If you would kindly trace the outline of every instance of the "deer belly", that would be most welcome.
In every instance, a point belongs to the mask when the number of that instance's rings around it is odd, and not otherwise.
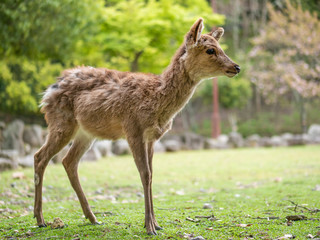
[[[124,135],[122,126],[120,121],[116,121],[100,119],[92,119],[91,121],[87,121],[79,120],[79,123],[81,127],[82,128],[87,132],[97,138],[115,140],[123,137]]]

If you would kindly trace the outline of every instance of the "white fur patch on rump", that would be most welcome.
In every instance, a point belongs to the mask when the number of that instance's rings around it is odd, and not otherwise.
[[[55,89],[51,86],[44,92],[42,99],[42,100],[39,106],[40,107],[44,106],[48,104],[46,101],[46,100],[50,98],[54,90],[55,92]]]

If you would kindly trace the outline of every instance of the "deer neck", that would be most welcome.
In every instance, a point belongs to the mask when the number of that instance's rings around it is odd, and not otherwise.
[[[196,78],[195,80],[186,70],[183,56],[185,53],[185,47],[182,45],[176,53],[172,60],[170,64],[166,69],[160,76],[162,84],[162,89],[158,92],[160,100],[159,111],[159,122],[161,125],[166,123],[170,120],[185,106],[188,101],[192,96],[198,82]]]

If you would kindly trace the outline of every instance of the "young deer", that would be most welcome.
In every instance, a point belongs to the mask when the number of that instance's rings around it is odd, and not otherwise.
[[[168,68],[160,75],[127,72],[89,67],[80,67],[64,71],[58,81],[47,89],[42,101],[42,111],[45,115],[49,133],[45,143],[35,155],[34,160],[35,201],[34,212],[39,227],[46,226],[42,213],[42,188],[44,171],[51,158],[73,139],[72,145],[62,162],[71,184],[77,195],[85,216],[94,224],[98,223],[95,216],[91,210],[80,184],[78,176],[78,164],[81,157],[91,145],[92,141],[96,138],[115,140],[122,137],[126,138],[132,151],[135,162],[139,172],[144,190],[145,202],[145,226],[148,234],[155,235],[157,230],[161,229],[155,218],[152,199],[152,163],[154,142],[167,132],[171,127],[174,116],[183,108],[190,98],[201,80],[220,75],[232,77],[240,72],[240,67],[231,60],[223,51],[217,42],[225,31],[221,28],[208,34],[201,35],[203,27],[203,19],[199,18],[194,24],[186,35],[185,40],[174,56]]]

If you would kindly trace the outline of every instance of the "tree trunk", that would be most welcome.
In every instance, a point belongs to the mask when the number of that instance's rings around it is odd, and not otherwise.
[[[217,7],[216,0],[211,0],[211,6],[214,13],[217,13]]]
[[[305,103],[306,103],[305,99],[301,96],[300,97],[300,119],[301,129],[302,133],[307,133],[307,116],[305,108]]]
[[[135,59],[131,62],[130,71],[133,72],[138,72],[139,70],[139,65],[138,61],[140,57],[143,53],[143,49],[142,51],[136,52],[134,58]]]
[[[239,26],[240,18],[239,20],[240,10],[240,0],[235,0],[233,6],[234,6],[233,11],[234,12],[233,19],[233,34],[232,32],[233,38],[233,48],[236,52],[239,47]]]

